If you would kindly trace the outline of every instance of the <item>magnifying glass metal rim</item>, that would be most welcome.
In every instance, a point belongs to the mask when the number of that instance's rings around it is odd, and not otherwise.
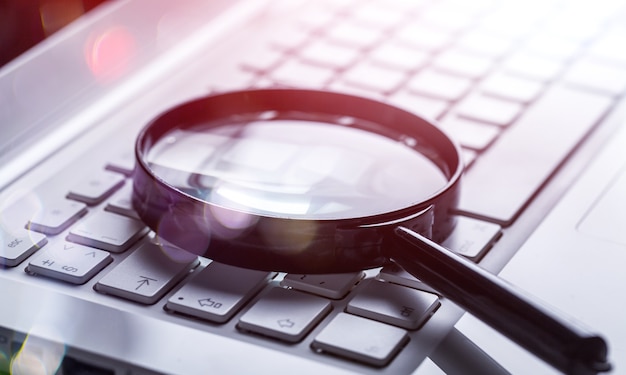
[[[231,92],[209,96],[181,104],[160,115],[141,130],[136,145],[136,169],[134,175],[133,205],[141,219],[164,239],[193,252],[221,262],[249,268],[296,273],[331,273],[348,272],[377,267],[387,263],[389,258],[384,249],[383,240],[393,228],[401,223],[436,241],[443,241],[454,228],[455,220],[449,213],[457,205],[463,165],[459,146],[442,130],[419,116],[384,103],[360,97],[324,91],[291,89],[258,89]],[[378,125],[388,130],[398,142],[425,147],[437,156],[439,165],[447,179],[446,184],[432,195],[405,207],[376,215],[335,219],[306,219],[270,216],[255,214],[255,224],[244,231],[227,229],[213,216],[216,212],[233,210],[199,199],[175,188],[153,173],[146,160],[146,154],[157,141],[175,127],[192,127],[197,124],[215,121],[246,113],[262,113],[271,111],[287,111],[318,114],[325,119],[338,118],[337,126],[345,126],[345,119],[354,118]]]

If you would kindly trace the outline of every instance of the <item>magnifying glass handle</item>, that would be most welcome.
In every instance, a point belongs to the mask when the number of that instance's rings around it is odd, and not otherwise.
[[[600,337],[589,332],[560,316],[553,310],[533,300],[511,284],[486,271],[474,263],[446,249],[427,238],[404,227],[396,227],[395,231],[397,242],[391,249],[392,259],[407,271],[436,290],[442,295],[494,328],[562,372],[569,374],[593,374],[610,370],[611,366],[607,359],[608,350],[606,342]]]

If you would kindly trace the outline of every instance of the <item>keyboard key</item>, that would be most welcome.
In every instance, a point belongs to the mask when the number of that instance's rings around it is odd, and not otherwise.
[[[443,119],[440,123],[441,127],[445,130],[463,146],[469,148],[480,151],[488,147],[496,138],[501,133],[501,128],[497,126],[478,122],[451,115]]]
[[[218,67],[214,67],[210,76],[204,77],[207,80],[199,80],[194,83],[198,92],[195,96],[201,95],[205,95],[208,93],[212,93],[244,89],[249,87],[257,80],[257,73],[242,70],[238,65],[223,65]],[[190,83],[180,85],[184,87],[183,90],[189,90]]]
[[[349,95],[359,96],[376,100],[383,101],[385,98],[384,94],[382,93],[351,85],[347,84],[342,81],[333,81],[328,87],[328,89],[335,92],[342,93]]]
[[[347,23],[338,23],[326,30],[326,35],[328,39],[340,44],[357,48],[369,48],[379,41],[382,35],[378,30],[368,27]]]
[[[19,264],[24,260],[46,244],[47,240],[46,236],[40,233],[29,231],[23,228],[17,228],[13,230],[5,229],[0,226],[0,266],[4,266],[13,267]]]
[[[401,12],[392,8],[387,7],[386,4],[374,3],[365,3],[364,5],[360,5],[353,10],[350,11],[350,17],[360,24],[383,29],[396,26],[401,22],[405,15]]]
[[[567,154],[603,116],[613,103],[612,97],[559,86],[550,89],[519,118],[514,125],[501,135],[499,140],[484,152],[465,173],[459,208],[460,212],[470,213],[475,217],[483,217],[505,226],[511,223],[528,200],[552,173]],[[568,110],[561,110],[562,103],[568,103]]]
[[[527,52],[533,54],[557,61],[564,61],[570,59],[578,52],[580,45],[578,42],[570,40],[566,38],[554,35],[547,35],[543,33],[535,36],[529,40],[527,40],[525,48]]]
[[[507,72],[518,75],[541,81],[549,81],[555,78],[562,69],[562,63],[539,56],[525,53],[517,53],[506,59],[503,63],[503,69]]]
[[[269,76],[269,78],[279,84],[290,86],[301,86],[318,88],[329,82],[335,73],[332,69],[313,65],[293,60],[288,60],[273,71]]]
[[[473,21],[474,15],[470,8],[460,7],[459,4],[449,3],[444,2],[428,8],[419,21],[432,25],[437,28],[451,32],[458,32],[470,25]],[[462,5],[465,2],[461,2]]]
[[[474,261],[478,261],[500,236],[501,232],[501,227],[496,224],[464,216],[456,216],[457,223],[451,235],[446,240],[442,242],[442,246],[447,248]]]
[[[396,69],[407,70],[414,70],[424,65],[430,55],[427,52],[405,45],[389,42],[391,43],[385,43],[370,52],[369,56],[375,63]]]
[[[359,289],[346,308],[347,312],[364,317],[410,330],[414,330],[420,327],[433,313],[438,308],[439,304],[438,297],[434,294],[419,290],[395,284],[374,280]]]
[[[624,68],[617,65],[613,65],[590,59],[581,59],[568,68],[564,75],[564,80],[569,83],[614,95],[618,95],[622,93],[626,90],[626,72]]]
[[[451,33],[427,27],[418,23],[411,23],[397,32],[396,37],[399,41],[420,49],[426,51],[437,51],[449,44],[452,39]]]
[[[484,76],[491,68],[493,63],[492,59],[455,50],[446,50],[437,56],[433,61],[434,68],[453,74],[474,79]]]
[[[293,50],[298,48],[304,44],[310,37],[309,29],[304,28],[296,27],[292,27],[288,30],[283,30],[280,35],[273,38],[271,42],[271,45],[281,50]]]
[[[101,211],[94,214],[70,230],[67,240],[77,243],[117,253],[127,250],[131,245],[148,232],[147,228],[141,221],[105,211]]]
[[[478,261],[491,247],[495,241],[499,239],[501,232],[501,227],[496,224],[476,219],[463,216],[456,216],[456,226],[451,234],[446,240],[442,242],[442,246],[447,248],[474,261]],[[391,264],[383,267],[380,271],[377,277],[379,279],[413,288],[437,293],[436,292],[396,264]]]
[[[272,273],[239,268],[215,262],[211,262],[207,267],[200,271],[168,300],[166,307],[172,311],[197,317],[219,323],[223,323],[227,321],[247,302],[266,285]]]
[[[241,329],[289,342],[299,342],[331,309],[330,301],[323,298],[288,289],[276,287],[272,289],[251,307],[241,318],[237,326]]]
[[[550,23],[543,31],[548,35],[552,35],[566,39],[566,42],[572,41],[585,42],[593,38],[598,32],[602,26],[600,19],[604,22],[604,17],[594,14],[587,9],[581,9],[575,10],[571,8],[567,9],[557,17],[553,17]],[[584,17],[584,22],[581,22],[581,17]],[[597,9],[602,7],[593,7]]]
[[[606,61],[621,64],[626,64],[626,50],[621,47],[626,39],[626,28],[622,27],[615,27],[609,30],[596,41],[593,44],[589,49],[589,53],[593,56],[598,57]]]
[[[199,262],[197,256],[180,249],[168,246],[163,246],[150,242],[145,242],[109,272],[96,284],[95,289],[99,292],[116,296],[144,304],[153,304],[161,298],[179,281],[189,273]]]
[[[432,69],[425,69],[412,78],[407,84],[409,90],[417,93],[436,98],[452,101],[458,100],[468,92],[472,84],[471,80],[466,78],[451,75],[438,72]]]
[[[501,126],[505,126],[511,124],[518,115],[522,112],[523,106],[519,103],[507,101],[500,99],[477,94],[469,96],[462,101],[453,111],[463,117]]]
[[[323,41],[317,41],[308,45],[301,50],[299,55],[306,62],[331,68],[338,68],[342,69],[347,67],[353,63],[359,56],[359,51],[352,48],[333,44]]]
[[[462,34],[461,36],[456,42],[456,47],[463,50],[488,57],[499,57],[506,53],[511,47],[511,41],[509,38],[501,37],[497,34],[483,31],[473,31]]]
[[[296,21],[297,26],[296,30],[300,30],[302,27],[309,30],[312,30],[324,27],[328,24],[335,18],[336,14],[336,9],[332,8],[328,8],[324,2],[309,3],[308,5],[314,5],[315,3],[316,7],[309,7],[305,13],[300,15]]]
[[[354,273],[332,274],[309,275],[299,274],[289,274],[282,280],[281,285],[306,292],[333,299],[341,299],[357,285],[366,275],[362,272],[356,272]]]
[[[537,21],[541,21],[534,16],[540,17],[540,12],[533,12],[526,3],[521,2],[517,3],[513,2],[502,2],[503,6],[498,9],[493,9],[481,19],[479,27],[484,30],[499,35],[504,36],[513,40],[528,35],[533,29],[537,27]],[[519,14],[523,14],[522,18]]]
[[[425,291],[435,294],[438,293],[429,286],[421,281],[411,274],[406,271],[398,265],[394,263],[392,263],[384,266],[380,271],[376,278],[384,281],[408,287]]]
[[[398,87],[406,80],[407,76],[403,71],[395,70],[377,65],[369,61],[365,61],[351,68],[342,76],[342,80],[347,84],[383,93],[387,93],[393,91]]]
[[[101,170],[88,179],[73,187],[68,194],[68,198],[86,203],[88,205],[96,205],[100,203],[118,189],[124,184],[124,175],[106,170]]]
[[[46,234],[55,235],[60,233],[69,227],[88,212],[85,203],[63,199],[59,200],[44,202],[41,209],[33,215],[27,224],[27,229],[39,232]]]
[[[131,176],[134,169],[135,163],[135,154],[131,151],[129,151],[124,153],[114,156],[109,163],[108,162],[105,168],[108,170],[115,172],[120,173],[128,177]]]
[[[108,252],[72,243],[64,242],[52,246],[45,249],[29,262],[27,272],[44,276],[64,281],[75,284],[84,284],[113,260]]]
[[[445,113],[450,106],[449,102],[440,99],[436,99],[422,96],[411,93],[405,90],[400,90],[387,98],[387,101],[391,104],[400,108],[416,114],[425,118],[433,120],[438,118]]]
[[[121,189],[114,194],[107,203],[105,210],[110,212],[129,217],[130,218],[139,219],[139,217],[132,205],[132,190],[133,188],[131,184],[125,184]]]
[[[266,45],[256,45],[253,50],[247,52],[240,62],[241,68],[248,70],[264,72],[268,71],[279,63],[283,58],[284,54],[282,50],[271,48]]]
[[[340,313],[322,330],[312,343],[312,349],[359,361],[375,366],[386,366],[408,340],[407,330],[349,314]]]
[[[536,98],[544,88],[544,85],[540,82],[534,80],[526,79],[509,74],[499,73],[488,77],[481,83],[481,91],[490,95],[505,99],[526,103],[530,102]]]

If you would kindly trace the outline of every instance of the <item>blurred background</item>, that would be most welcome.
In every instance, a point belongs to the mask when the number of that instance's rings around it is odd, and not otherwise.
[[[0,0],[0,66],[4,65],[23,52],[60,29],[69,23],[97,6],[101,3],[110,0]]]

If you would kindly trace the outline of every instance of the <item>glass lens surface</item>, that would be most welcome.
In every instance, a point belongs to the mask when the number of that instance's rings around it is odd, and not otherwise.
[[[264,119],[260,115],[258,119],[175,129],[159,139],[146,155],[147,162],[155,175],[171,186],[200,200],[223,207],[257,215],[283,218],[306,219],[345,219],[376,215],[409,207],[425,200],[446,186],[448,180],[435,163],[408,145],[377,133],[364,130],[354,126],[345,126],[326,122],[294,119]]]

